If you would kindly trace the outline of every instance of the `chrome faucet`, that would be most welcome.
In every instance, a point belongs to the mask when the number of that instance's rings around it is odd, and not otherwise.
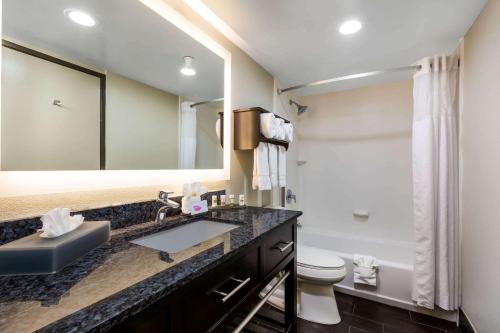
[[[171,200],[168,198],[169,194],[173,194],[173,192],[164,191],[160,191],[158,195],[158,197],[157,201],[158,201],[164,204],[158,211],[156,217],[155,221],[158,223],[162,221],[165,216],[166,212],[171,208],[175,209],[180,207],[180,204],[176,202]]]

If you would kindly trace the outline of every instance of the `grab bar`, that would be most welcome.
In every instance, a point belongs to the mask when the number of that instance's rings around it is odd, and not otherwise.
[[[259,302],[250,312],[243,320],[233,332],[234,333],[238,333],[242,331],[243,329],[251,320],[260,309],[274,293],[278,288],[286,279],[290,274],[289,270],[288,272],[287,272],[283,275],[273,287]]]

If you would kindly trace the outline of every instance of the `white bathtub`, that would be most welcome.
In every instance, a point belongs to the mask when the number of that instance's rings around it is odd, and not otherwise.
[[[339,235],[326,230],[304,227],[300,227],[298,233],[298,242],[305,245],[325,249],[333,252],[345,261],[347,272],[346,278],[341,282],[335,285],[335,289],[339,290],[345,293],[369,299],[390,305],[410,310],[424,313],[452,321],[456,321],[456,312],[432,311],[416,307],[411,299],[413,263],[413,256],[414,250],[413,243],[380,241],[376,240],[358,238],[350,235]],[[354,286],[353,279],[353,254],[364,254],[376,257],[379,263],[377,285],[376,290],[370,287]]]

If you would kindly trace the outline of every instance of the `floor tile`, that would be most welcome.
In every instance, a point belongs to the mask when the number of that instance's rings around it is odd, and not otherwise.
[[[353,303],[346,303],[338,299],[337,304],[340,315],[341,314],[345,312],[346,313],[353,313],[354,305]]]
[[[448,333],[448,331],[437,328],[417,323],[409,321],[402,321],[394,320],[384,325],[385,329],[385,333]]]
[[[442,319],[423,314],[415,312],[411,312],[410,316],[413,321],[422,324],[447,330],[451,332],[458,332],[458,328],[456,324],[456,323]]]
[[[342,317],[342,323],[343,323],[352,327],[363,330],[367,332],[374,333],[383,333],[384,327],[383,323],[355,315],[354,314],[344,313]]]
[[[341,301],[346,303],[353,304],[354,302],[355,297],[347,294],[342,293],[335,291],[335,296],[337,300],[337,301]]]
[[[353,313],[358,316],[380,322],[385,323],[389,322],[394,319],[401,320],[411,321],[411,319],[409,311],[402,309],[371,301],[358,298],[354,302]]]
[[[349,332],[350,333],[371,333],[368,331],[359,329],[355,327],[352,327],[351,325]]]
[[[349,333],[349,326],[343,323],[335,325],[324,325],[313,323],[300,319],[298,320],[297,331],[299,333]]]
[[[336,298],[342,320],[341,324],[333,325],[323,325],[310,322],[299,318],[297,330],[298,333],[459,333],[453,323],[436,318],[408,311],[368,300],[336,292]],[[283,317],[283,313],[267,305],[263,309],[263,314],[268,318],[278,319]],[[268,333],[268,331],[253,330],[256,333]]]

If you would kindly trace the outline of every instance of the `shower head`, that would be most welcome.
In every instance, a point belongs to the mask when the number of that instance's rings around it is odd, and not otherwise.
[[[298,115],[300,115],[306,112],[308,108],[308,106],[301,105],[294,101],[290,99],[289,102],[290,105],[296,105],[298,109]]]

